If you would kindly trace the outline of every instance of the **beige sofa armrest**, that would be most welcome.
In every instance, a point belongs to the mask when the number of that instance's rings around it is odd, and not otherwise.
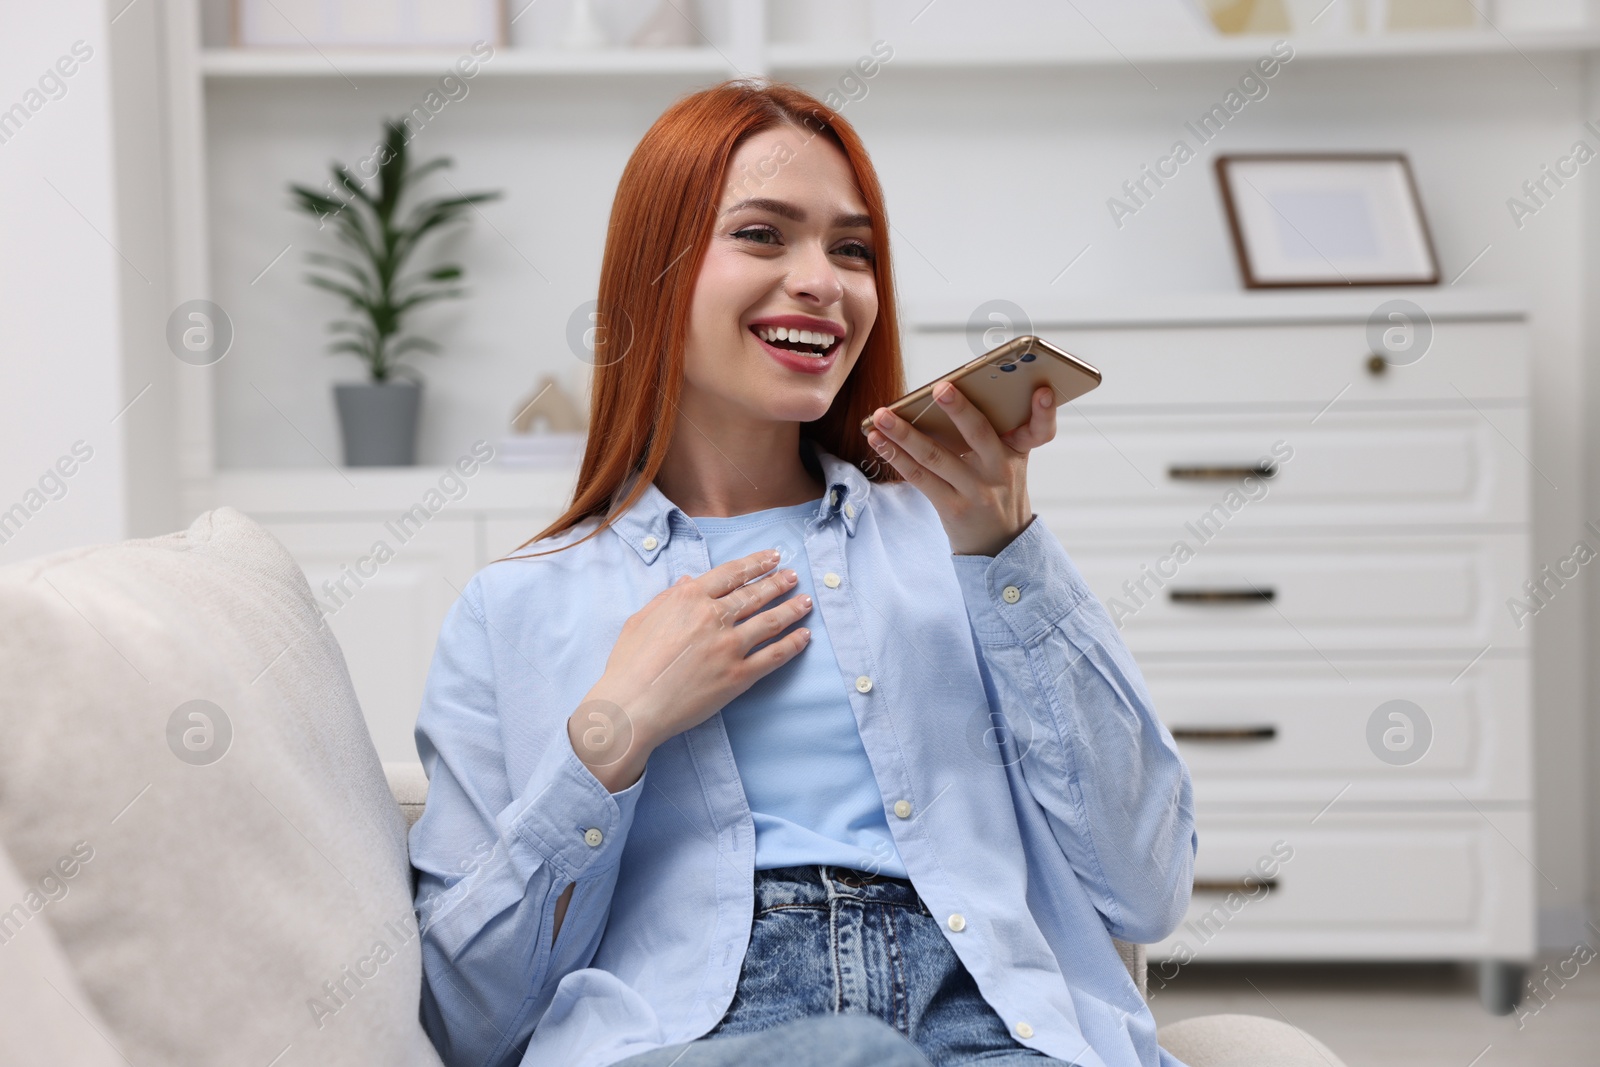
[[[384,762],[383,769],[390,790],[406,818],[408,828],[416,823],[424,809],[429,783],[421,763],[399,762]]]
[[[1147,951],[1145,945],[1114,940],[1115,945],[1139,992],[1141,998],[1148,999],[1147,986]]]
[[[1344,1067],[1343,1061],[1318,1039],[1286,1022],[1261,1016],[1234,1014],[1215,1014],[1186,1019],[1161,1027],[1158,1032],[1158,1044],[1190,1067]]]

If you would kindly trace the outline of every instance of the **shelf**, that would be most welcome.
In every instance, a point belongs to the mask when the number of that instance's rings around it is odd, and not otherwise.
[[[1083,328],[1327,322],[1365,322],[1379,305],[1394,298],[1412,301],[1437,321],[1518,320],[1527,317],[1528,302],[1517,294],[1499,289],[1438,286],[1332,288],[1321,291],[1239,291],[1175,294],[1146,298],[1071,298],[1061,294],[1017,294],[1006,297],[1025,311],[1035,326]],[[908,330],[928,331],[966,330],[968,316],[985,298],[970,296],[964,299],[946,297],[903,301],[899,313]]]
[[[900,44],[884,66],[919,70],[973,70],[1014,68],[1089,68],[1120,65],[1143,67],[1250,63],[1269,52],[1276,38],[1243,36],[1145,42],[1118,49],[1101,38],[1086,38],[1067,46],[1026,44],[998,48],[980,45],[961,49]],[[1414,59],[1432,57],[1532,57],[1600,53],[1600,29],[1502,35],[1488,29],[1291,38],[1297,60],[1342,61]],[[201,70],[207,79],[382,77],[434,76],[447,72],[467,49],[366,49],[212,48],[201,52]],[[698,74],[720,77],[737,74],[727,54],[712,47],[570,51],[500,46],[490,60],[480,63],[480,73],[492,76],[570,76]],[[764,70],[781,76],[849,70],[871,50],[869,43],[854,45],[771,44],[764,51]]]
[[[1145,42],[1118,48],[1101,38],[1087,37],[1068,46],[1022,43],[1001,49],[982,45],[961,48],[912,46],[896,43],[893,57],[882,65],[897,69],[972,69],[1020,67],[1176,66],[1198,64],[1248,64],[1268,53],[1278,38],[1263,36],[1216,37]],[[1590,29],[1556,32],[1499,34],[1487,29],[1290,38],[1296,60],[1377,60],[1446,57],[1578,54],[1600,51],[1600,31]],[[770,44],[766,51],[767,70],[784,73],[846,71],[871,50],[869,44],[854,46],[795,44]]]
[[[209,507],[230,506],[251,515],[310,520],[354,513],[400,512],[422,501],[430,490],[439,491],[441,479],[449,489],[454,469],[440,465],[399,468],[322,468],[221,468],[215,474]],[[524,513],[547,510],[570,501],[578,466],[507,466],[492,462],[457,482],[465,485],[465,494],[441,508],[440,517],[470,519],[475,513]]]
[[[464,48],[396,51],[381,49],[354,50],[238,49],[209,49],[201,52],[201,70],[208,79],[299,78],[337,78],[358,75],[386,77],[439,76],[452,71],[457,60],[470,52]],[[722,54],[711,48],[607,49],[588,51],[567,51],[500,47],[489,60],[479,61],[478,74],[490,76],[704,74],[722,76],[732,72]]]

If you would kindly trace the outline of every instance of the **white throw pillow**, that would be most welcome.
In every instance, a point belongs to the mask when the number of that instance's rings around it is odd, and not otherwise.
[[[65,552],[0,570],[0,840],[28,889],[18,900],[0,900],[13,924],[46,920],[121,1055],[135,1064],[439,1065],[419,1020],[420,957],[411,903],[405,820],[386,783],[336,642],[324,624],[299,567],[265,529],[225,507],[201,516],[184,533]]]

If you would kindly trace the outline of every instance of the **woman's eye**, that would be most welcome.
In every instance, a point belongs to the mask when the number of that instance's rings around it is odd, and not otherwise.
[[[836,251],[848,254],[870,262],[874,257],[870,247],[863,243],[854,241],[842,246]]]
[[[780,238],[776,231],[767,227],[748,227],[734,233],[734,237],[743,239],[770,238],[771,240],[759,240],[755,242],[764,244],[775,243]]]

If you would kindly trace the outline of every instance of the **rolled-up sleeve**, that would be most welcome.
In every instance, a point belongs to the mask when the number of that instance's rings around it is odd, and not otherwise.
[[[1168,730],[1155,716],[1144,680],[1120,634],[1055,535],[1037,517],[996,556],[953,556],[979,656],[980,670],[991,705],[1009,725],[1029,792],[1044,810],[1053,835],[1115,938],[1138,943],[1158,942],[1178,926],[1190,901],[1196,845],[1191,777]]]
[[[619,862],[646,775],[625,790],[612,795],[575,754],[566,731],[566,709],[539,709],[552,725],[526,783],[508,782],[496,692],[493,641],[500,639],[484,619],[476,579],[449,612],[438,639],[416,728],[416,744],[430,783],[425,811],[410,833],[423,966],[422,1016],[425,1027],[448,1067],[494,1067],[515,1061],[562,975],[589,964],[602,932]],[[555,901],[573,883],[577,887],[561,927],[559,944],[552,946]]]

